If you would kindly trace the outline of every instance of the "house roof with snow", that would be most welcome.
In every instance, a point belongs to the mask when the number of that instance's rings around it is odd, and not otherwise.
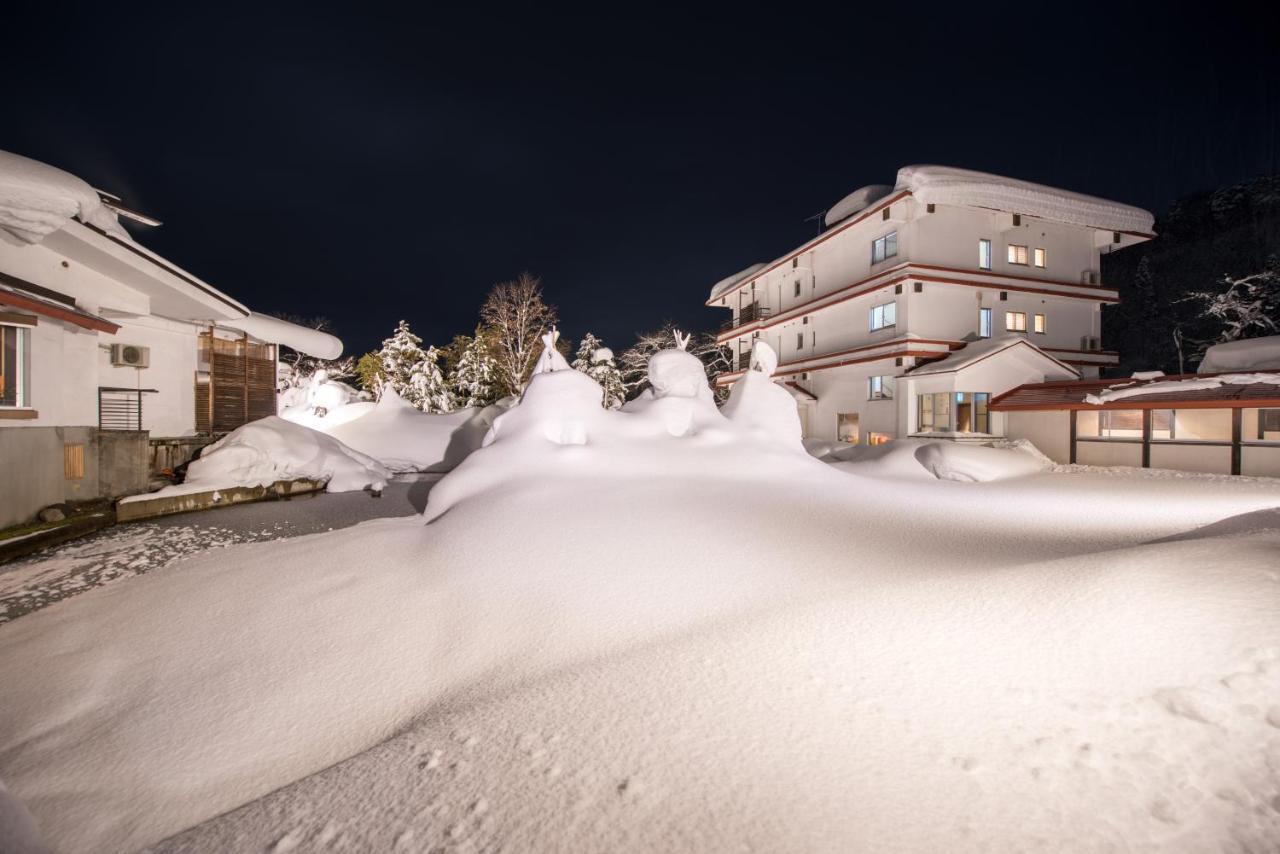
[[[994,398],[989,407],[997,411],[1038,411],[1061,410],[1205,408],[1261,408],[1280,407],[1280,373],[1247,373],[1249,374],[1185,375],[1124,380],[1115,379],[1057,382],[1022,385]]]
[[[1020,357],[1043,362],[1050,372],[1059,372],[1066,376],[1079,377],[1079,371],[1047,353],[1022,336],[1014,334],[974,341],[940,359],[923,363],[909,370],[906,375],[914,377],[956,372],[990,359]]]
[[[912,196],[922,203],[949,205],[1002,211],[1084,227],[1127,234],[1142,240],[1153,238],[1154,216],[1146,210],[1097,197],[1003,176],[952,167],[933,165],[910,165],[899,169],[894,186],[870,185],[857,189],[833,205],[824,216],[823,223],[829,229],[770,262],[756,264],[716,283],[709,291],[708,305],[726,295],[739,285],[788,261],[865,218],[886,204],[891,204],[906,196]]]
[[[1280,370],[1280,335],[1227,342],[1210,346],[1198,368],[1198,373],[1212,373],[1266,370]]]

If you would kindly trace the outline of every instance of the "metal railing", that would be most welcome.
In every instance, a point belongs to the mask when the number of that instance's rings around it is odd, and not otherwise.
[[[99,430],[124,431],[142,431],[142,394],[147,393],[155,393],[156,389],[144,389],[117,387],[98,387],[98,426]]]
[[[722,331],[734,328],[759,320],[766,319],[771,316],[771,309],[754,303],[741,309],[738,314],[737,318],[731,318],[723,322],[720,327]]]

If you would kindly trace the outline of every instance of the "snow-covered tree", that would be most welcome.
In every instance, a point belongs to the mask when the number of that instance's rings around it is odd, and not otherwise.
[[[380,381],[374,395],[380,399],[383,389],[390,388],[406,400],[417,405],[410,388],[416,372],[426,357],[426,352],[421,348],[422,339],[412,332],[407,322],[401,319],[393,336],[385,340],[376,358],[380,368]]]
[[[555,309],[544,302],[540,280],[527,272],[521,274],[516,280],[498,284],[491,290],[481,308],[481,318],[490,331],[497,360],[497,380],[500,391],[504,394],[518,393],[528,379],[535,357],[540,351],[540,336],[554,325],[557,319]]]
[[[1216,321],[1218,332],[1216,340],[1202,343],[1221,343],[1277,333],[1277,319],[1280,315],[1280,273],[1275,268],[1237,278],[1223,276],[1221,291],[1192,291],[1183,300],[1201,302],[1206,316]]]
[[[458,336],[455,340],[456,364],[449,378],[449,385],[461,407],[483,407],[492,403],[500,397],[497,382],[498,367],[492,351],[492,343],[488,333],[482,325],[476,329],[474,336]]]
[[[424,412],[443,413],[452,411],[454,407],[453,396],[440,367],[441,352],[433,346],[429,346],[411,372],[407,388],[399,392],[403,398]]]
[[[626,397],[626,388],[623,382],[622,374],[616,363],[613,353],[594,335],[588,331],[581,341],[571,367],[590,376],[604,388],[602,403],[606,409],[615,409],[621,406]]]
[[[660,350],[677,347],[677,333],[682,337],[686,334],[673,324],[669,322],[661,329],[639,335],[635,344],[617,357],[628,399],[636,396],[648,385],[647,374],[649,357]],[[714,333],[694,333],[685,348],[703,363],[709,382],[713,384],[716,376],[733,369],[729,349],[717,343]],[[717,390],[717,398],[723,397],[728,391]]]

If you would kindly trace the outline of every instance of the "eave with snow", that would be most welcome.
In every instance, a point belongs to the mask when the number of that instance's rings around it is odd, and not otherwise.
[[[254,312],[246,305],[135,241],[121,226],[118,217],[151,226],[159,223],[67,172],[20,156],[0,151],[0,328],[5,354],[0,360],[0,463],[29,480],[21,495],[0,495],[0,526],[20,521],[33,509],[63,500],[94,497],[107,474],[91,462],[63,470],[64,445],[93,449],[105,442],[123,443],[125,433],[184,441],[193,448],[200,434],[222,432],[274,411],[277,344],[328,359],[341,354],[342,344],[336,337]],[[128,489],[145,487],[148,465],[143,462],[140,474],[130,472]],[[226,374],[218,390],[219,370]]]
[[[772,261],[756,263],[714,284],[706,304],[732,310],[717,339],[734,351],[735,369],[718,378],[725,385],[742,374],[753,342],[763,339],[779,353],[778,377],[801,387],[812,399],[799,404],[807,438],[864,442],[937,432],[983,439],[999,428],[1001,416],[982,417],[982,429],[940,431],[921,421],[922,395],[938,394],[942,371],[925,366],[988,352],[992,343],[1010,335],[1025,345],[996,356],[986,366],[948,374],[959,406],[981,408],[995,395],[1026,382],[1097,377],[1102,369],[1118,363],[1118,354],[1102,348],[1101,307],[1119,302],[1119,292],[1100,282],[1100,256],[1152,238],[1152,214],[1132,206],[1015,179],[941,166],[911,166],[900,169],[895,184],[860,187],[826,212],[824,232]],[[948,406],[948,428],[964,426]],[[981,373],[985,385],[969,387]]]

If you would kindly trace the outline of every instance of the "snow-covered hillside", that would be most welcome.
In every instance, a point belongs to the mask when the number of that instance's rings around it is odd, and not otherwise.
[[[979,484],[932,478],[911,452],[826,464],[804,453],[757,380],[742,387],[735,420],[718,413],[679,356],[667,356],[652,395],[619,413],[601,408],[599,386],[574,370],[538,374],[520,404],[498,418],[487,443],[432,490],[426,519],[385,520],[285,542],[243,545],[80,596],[0,627],[0,774],[60,851],[157,850],[769,850],[1034,850],[1265,850],[1280,834],[1280,482],[1044,472]]]

